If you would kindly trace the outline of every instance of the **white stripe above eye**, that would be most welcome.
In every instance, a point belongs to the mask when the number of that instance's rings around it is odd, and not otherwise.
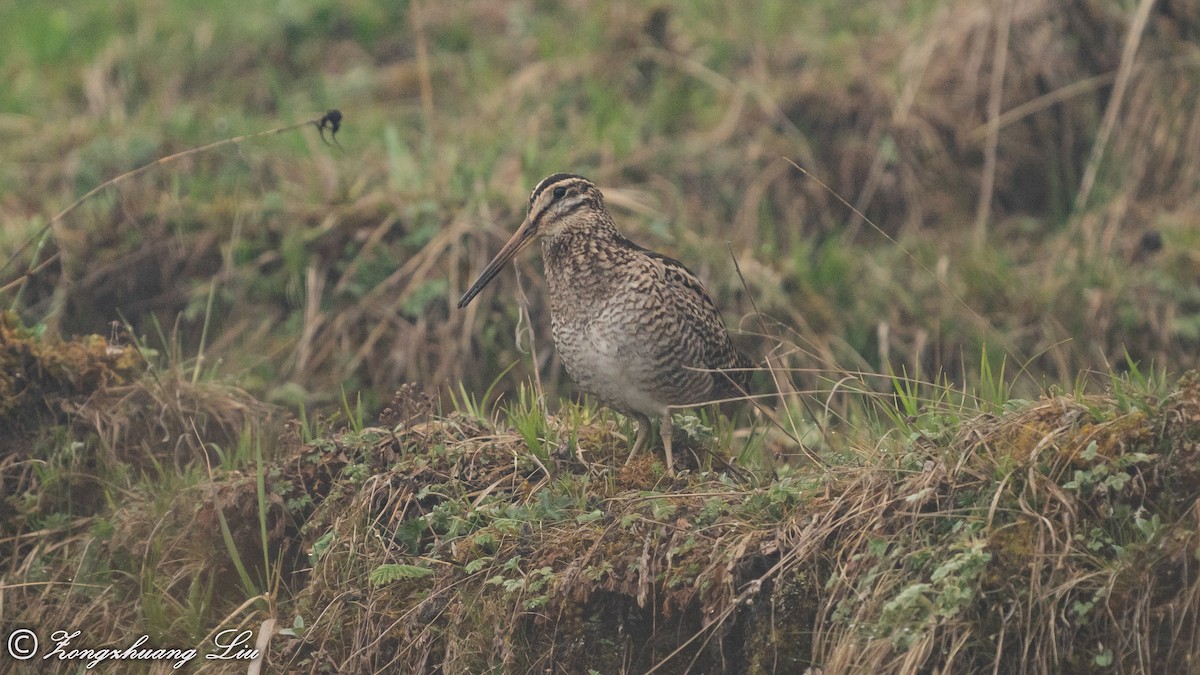
[[[576,174],[566,173],[557,173],[545,178],[537,184],[530,195],[530,203],[534,202],[538,195],[551,185],[561,182],[574,182],[570,179],[586,182],[588,180]]]

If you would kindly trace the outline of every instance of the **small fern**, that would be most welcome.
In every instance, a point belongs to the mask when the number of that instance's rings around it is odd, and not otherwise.
[[[385,564],[377,567],[369,573],[370,583],[374,586],[380,586],[387,585],[400,580],[407,580],[424,578],[433,575],[433,569],[405,564]]]

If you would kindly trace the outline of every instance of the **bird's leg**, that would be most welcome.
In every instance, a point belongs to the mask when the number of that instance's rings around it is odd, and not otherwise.
[[[666,469],[667,475],[674,476],[674,467],[672,449],[672,419],[669,407],[663,413],[661,417],[660,434],[662,438],[665,452]]]
[[[638,432],[634,443],[627,460],[626,465],[630,463],[636,454],[648,444],[651,424],[649,418],[642,414],[638,413],[633,416],[637,420],[638,426]]]

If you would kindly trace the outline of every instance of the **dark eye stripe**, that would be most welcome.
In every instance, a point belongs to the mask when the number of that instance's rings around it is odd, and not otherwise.
[[[539,227],[544,216],[553,208],[554,204],[559,203],[559,189],[565,193],[569,190],[572,195],[578,195],[578,185],[573,185],[569,188],[562,186],[556,187],[553,193],[555,199],[541,207],[532,218],[532,227],[535,228]],[[564,217],[577,211],[586,206],[595,206],[596,202],[592,199],[584,197],[579,198],[568,206],[565,211],[559,214],[559,217]]]

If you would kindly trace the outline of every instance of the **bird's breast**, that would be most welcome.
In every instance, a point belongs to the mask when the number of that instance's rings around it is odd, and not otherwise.
[[[709,318],[702,312],[697,319],[691,314],[704,308],[685,301],[691,296],[675,292],[657,264],[644,254],[619,247],[594,247],[592,242],[580,242],[576,246],[544,245],[543,250],[555,347],[567,371],[583,391],[593,394],[620,410],[656,415],[668,406],[687,405],[706,400],[713,387],[713,376],[702,369],[710,366],[705,357],[707,340],[728,343],[724,326],[714,314],[712,326],[699,324]]]
[[[643,338],[619,321],[613,321],[602,312],[590,317],[590,321],[577,314],[552,314],[553,335],[556,349],[568,373],[581,389],[626,413],[637,412],[649,415],[659,415],[672,401],[665,397],[656,384],[658,376],[653,361],[639,343]]]

